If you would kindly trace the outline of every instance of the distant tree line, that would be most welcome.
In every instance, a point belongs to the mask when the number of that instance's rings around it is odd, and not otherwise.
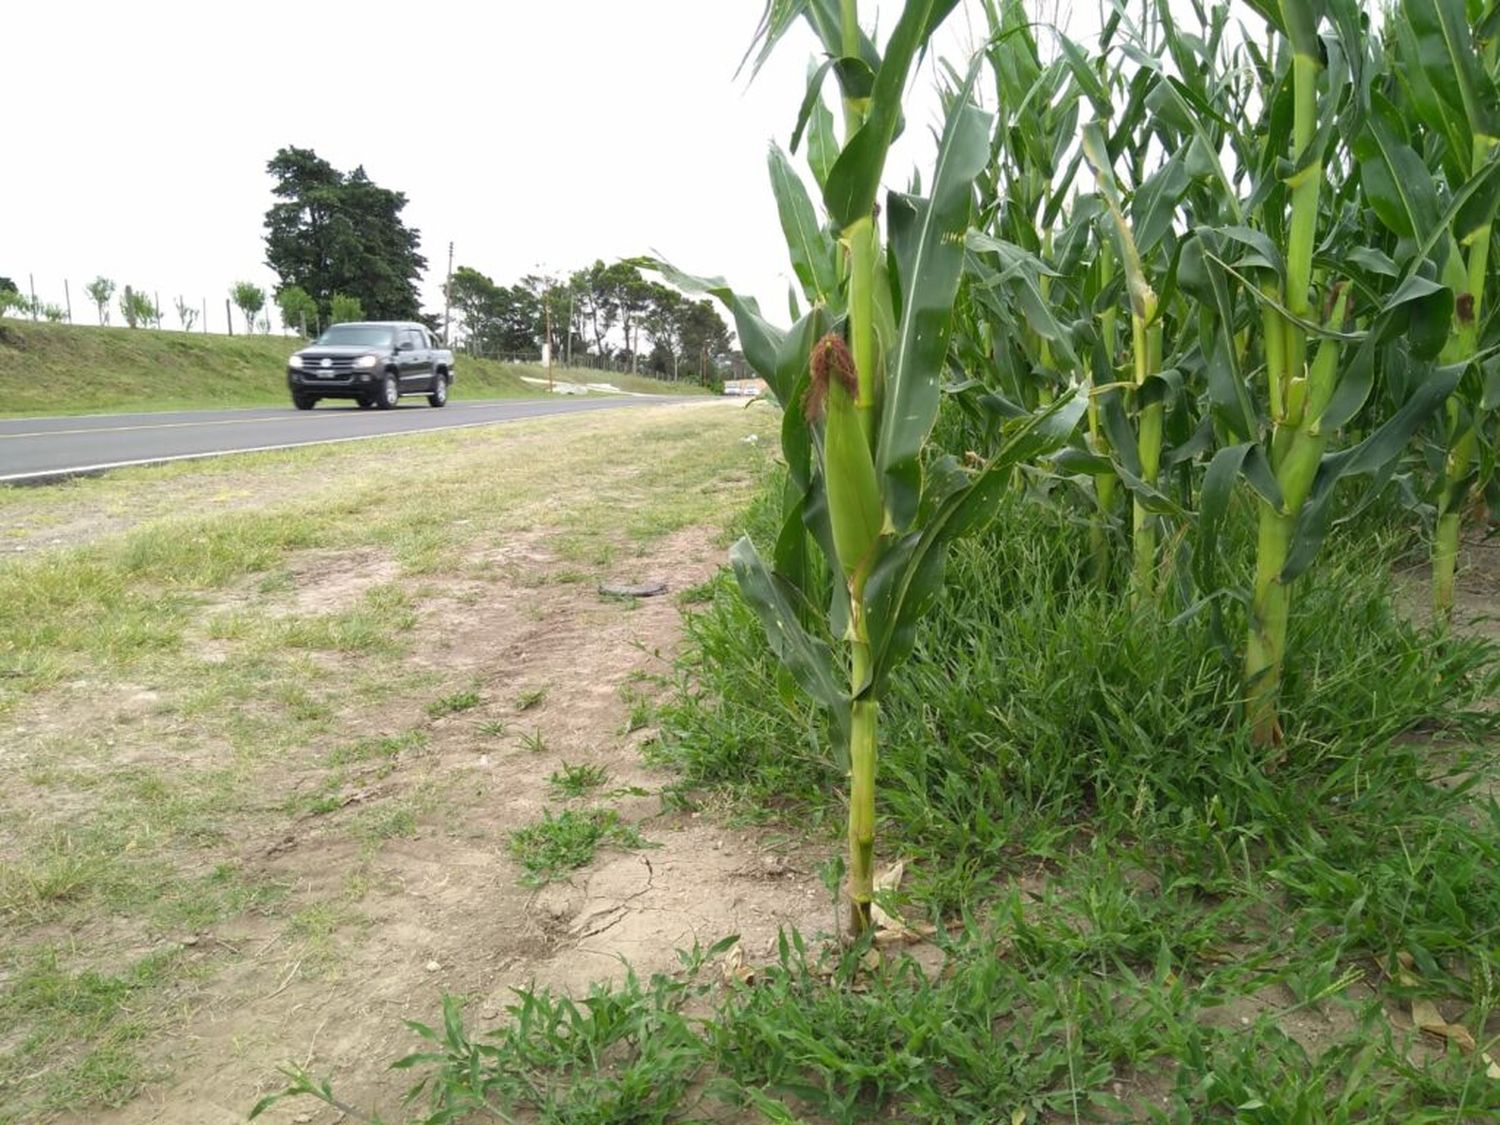
[[[675,379],[690,378],[706,382],[723,378],[734,370],[737,359],[730,332],[709,300],[693,301],[674,290],[645,278],[636,267],[624,262],[607,265],[601,260],[562,279],[527,275],[511,286],[502,285],[478,270],[464,265],[455,270],[446,290],[459,344],[472,355],[509,358],[538,356],[546,343],[557,362],[578,361],[586,356],[624,370],[645,371]]]

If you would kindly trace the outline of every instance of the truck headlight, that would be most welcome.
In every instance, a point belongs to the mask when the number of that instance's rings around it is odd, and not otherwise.
[[[298,354],[293,354],[289,359],[288,363],[290,367],[300,370],[304,365],[304,360],[302,355]]]
[[[364,355],[355,360],[353,366],[356,368],[366,369],[375,367],[379,361],[379,357],[375,355]]]

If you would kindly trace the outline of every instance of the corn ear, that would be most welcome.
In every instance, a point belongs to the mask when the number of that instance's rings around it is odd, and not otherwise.
[[[824,439],[825,484],[836,552],[846,580],[852,580],[857,571],[868,561],[881,532],[883,507],[872,457],[852,398],[841,385],[834,385],[828,392]]]

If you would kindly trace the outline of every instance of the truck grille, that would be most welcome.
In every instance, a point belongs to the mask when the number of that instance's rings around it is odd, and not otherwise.
[[[304,371],[313,374],[329,371],[345,375],[354,369],[354,357],[341,356],[323,358],[325,357],[304,357]]]

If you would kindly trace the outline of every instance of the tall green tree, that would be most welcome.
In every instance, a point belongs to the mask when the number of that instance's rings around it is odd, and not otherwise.
[[[278,275],[282,286],[298,285],[314,299],[321,315],[329,315],[335,292],[359,298],[367,316],[377,319],[416,319],[421,309],[415,283],[428,264],[420,252],[420,232],[407,227],[400,216],[407,203],[405,194],[378,186],[360,166],[349,173],[341,172],[311,150],[292,147],[281,149],[267,165],[277,200],[265,215],[267,263]]]

